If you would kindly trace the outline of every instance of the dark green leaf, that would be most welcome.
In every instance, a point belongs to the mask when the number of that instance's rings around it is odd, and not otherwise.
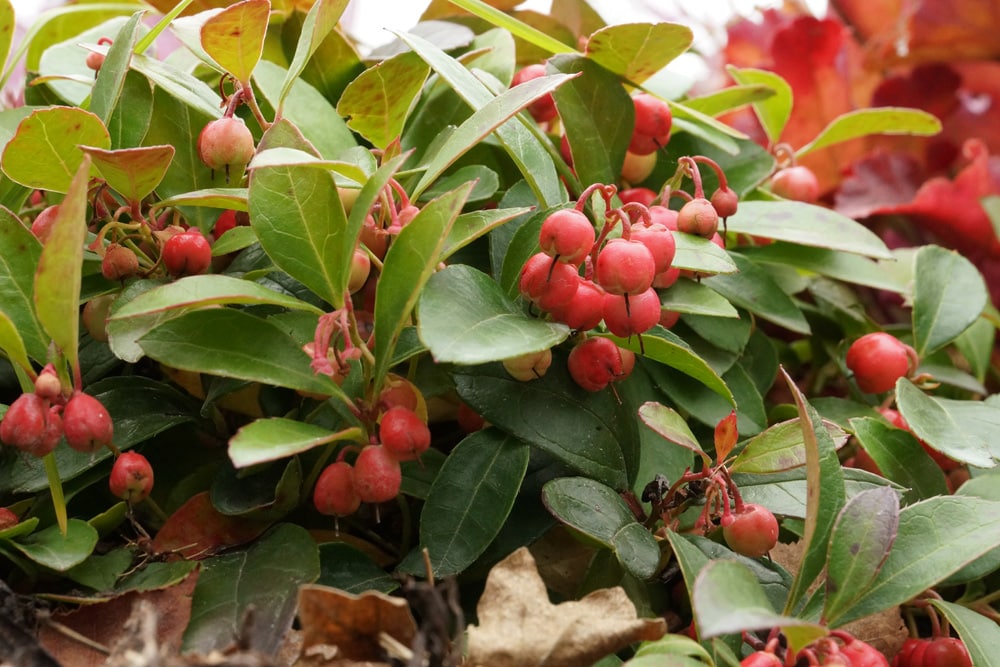
[[[399,588],[399,582],[386,572],[361,551],[345,543],[337,542],[330,542],[319,545],[320,573],[317,584],[333,587],[354,594],[360,594],[370,590],[388,594]]]
[[[359,428],[349,428],[339,432],[333,432],[321,427],[292,419],[275,417],[264,419],[259,419],[240,428],[229,442],[229,456],[235,467],[241,468],[294,455],[324,444],[341,440],[361,441],[363,434]]]
[[[459,215],[452,228],[441,254],[441,259],[445,260],[457,251],[503,224],[530,211],[528,207],[518,207],[472,211]],[[470,196],[475,196],[475,188]]]
[[[42,245],[30,231],[15,215],[5,208],[0,208],[0,310],[7,316],[22,340],[29,356],[39,362],[46,360],[48,340],[35,314],[33,295],[34,289],[34,275],[41,255]]]
[[[912,286],[896,272],[888,270],[898,262],[891,260],[873,260],[867,257],[823,248],[807,247],[793,243],[776,242],[768,245],[741,249],[741,253],[762,264],[773,264],[792,267],[820,274],[843,282],[892,291],[896,293],[908,293]]]
[[[693,280],[685,279],[680,279],[668,289],[659,290],[661,305],[665,309],[678,312],[724,318],[739,318],[738,312],[729,301],[707,286]]]
[[[7,544],[33,562],[56,571],[63,572],[83,562],[92,552],[97,543],[98,537],[96,530],[87,523],[78,519],[69,519],[65,536],[61,533],[59,527],[54,525]]]
[[[721,294],[735,305],[746,309],[764,319],[797,333],[810,334],[810,327],[804,316],[794,302],[779,286],[764,268],[739,254],[732,254],[732,258],[739,270],[738,274],[712,276],[704,279],[704,283]]]
[[[796,419],[775,424],[749,441],[728,468],[734,473],[746,473],[767,474],[794,468],[806,464],[806,454],[805,441],[800,421]],[[823,424],[833,440],[835,448],[840,449],[846,442],[849,436],[838,426],[832,422],[823,419]]]
[[[900,412],[915,435],[933,448],[956,460],[983,467],[992,467],[1000,457],[1000,449],[995,443],[994,431],[989,430],[993,425],[1000,422],[1000,408],[979,402],[949,401],[927,395],[907,379],[901,378],[896,385],[896,400]],[[963,414],[966,404],[972,409],[972,414]],[[984,428],[975,428],[977,420]]]
[[[909,502],[947,494],[948,491],[944,476],[940,468],[923,449],[911,434],[903,430],[892,427],[882,421],[870,418],[850,419],[850,424],[859,443],[875,462],[881,472],[889,479],[909,489],[904,495],[904,499]]]
[[[279,520],[299,505],[303,489],[303,473],[300,458],[290,458],[284,465],[266,466],[262,469],[243,476],[237,469],[225,467],[217,476],[210,490],[211,503],[221,514],[263,520]]]
[[[711,367],[680,338],[668,330],[661,327],[656,327],[643,335],[641,347],[637,336],[627,339],[610,336],[619,346],[637,352],[641,349],[644,357],[674,369],[699,382],[730,404],[734,403],[733,395],[726,383]]]
[[[117,106],[124,89],[126,77],[129,71],[129,64],[133,47],[137,38],[142,12],[136,12],[122,27],[114,38],[96,78],[90,101],[89,110],[96,115],[109,127],[112,114]]]
[[[919,356],[924,357],[952,341],[976,321],[988,303],[988,292],[983,278],[978,269],[967,259],[955,252],[934,245],[921,247],[915,257],[912,313],[914,346]]]

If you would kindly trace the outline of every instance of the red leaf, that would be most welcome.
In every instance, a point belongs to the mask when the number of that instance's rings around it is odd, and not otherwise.
[[[737,416],[734,409],[730,414],[718,422],[714,431],[714,440],[717,461],[720,465],[728,456],[738,441]]]
[[[175,551],[188,559],[197,559],[209,556],[221,549],[247,543],[262,534],[270,524],[234,516],[222,515],[212,505],[208,491],[193,496],[172,514],[154,538],[153,547],[159,553]]]

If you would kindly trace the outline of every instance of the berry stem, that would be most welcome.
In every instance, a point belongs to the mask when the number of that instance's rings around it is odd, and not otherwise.
[[[53,503],[53,507],[60,530],[61,534],[66,537],[68,529],[68,519],[65,496],[63,490],[61,479],[55,457],[54,452],[50,452],[43,457],[46,474]]]
[[[704,198],[704,191],[700,171],[696,161],[690,156],[679,157],[679,162],[685,167],[687,174],[691,177],[695,187],[694,194],[694,198]]]
[[[724,172],[717,162],[706,156],[700,155],[696,155],[690,158],[695,162],[705,164],[713,169],[717,176],[719,183],[719,188],[724,190],[729,188],[726,176]]]

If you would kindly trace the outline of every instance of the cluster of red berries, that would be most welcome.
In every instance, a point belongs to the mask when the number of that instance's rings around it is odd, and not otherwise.
[[[869,644],[844,631],[832,631],[829,637],[824,637],[798,652],[787,651],[781,647],[777,635],[773,633],[767,643],[741,661],[741,667],[784,667],[788,665],[811,665],[835,667],[889,667],[888,661],[882,653]],[[784,659],[778,655],[784,653]],[[760,644],[764,642],[754,642]]]
[[[972,667],[972,661],[967,649],[961,640],[953,637],[911,638],[905,641],[901,649],[892,662],[892,667]]]
[[[102,447],[112,445],[113,423],[106,409],[97,399],[79,390],[74,390],[68,397],[63,393],[61,383],[53,368],[50,364],[35,378],[35,391],[23,393],[11,404],[0,423],[0,442],[40,458],[50,453],[63,437],[71,448],[84,453],[91,453]]]
[[[313,502],[319,513],[340,517],[352,514],[364,503],[380,503],[390,501],[398,495],[402,480],[401,462],[417,460],[431,445],[431,433],[425,420],[418,415],[419,393],[415,386],[402,378],[391,381],[381,393],[378,405],[379,417],[376,437],[371,437],[371,442],[359,450],[352,466],[344,456],[354,448],[345,448],[336,462],[329,465],[322,471],[314,487]]]

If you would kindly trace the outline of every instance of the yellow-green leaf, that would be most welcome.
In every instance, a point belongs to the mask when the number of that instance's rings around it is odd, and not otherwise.
[[[639,84],[653,76],[676,57],[684,53],[692,45],[693,35],[691,29],[683,25],[664,22],[655,24],[639,23],[615,25],[604,28],[591,35],[587,44],[586,55],[606,68],[635,84]]]
[[[270,11],[270,2],[266,0],[245,0],[234,4],[207,20],[201,30],[201,44],[206,53],[214,59],[217,64],[243,84],[249,85],[250,78],[262,52]]]
[[[109,186],[130,201],[140,202],[159,185],[171,163],[175,150],[171,144],[145,147],[110,150],[88,146],[79,147],[92,158],[94,164]]]

